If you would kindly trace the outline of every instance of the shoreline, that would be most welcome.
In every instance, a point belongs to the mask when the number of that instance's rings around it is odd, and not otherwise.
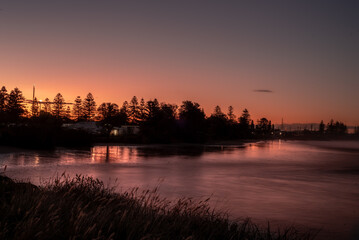
[[[136,143],[114,142],[95,142],[88,146],[55,146],[51,148],[34,148],[32,147],[26,148],[14,146],[0,145],[0,154],[17,153],[26,151],[41,150],[47,151],[48,150],[54,150],[58,148],[79,149],[86,148],[90,148],[96,146],[134,146],[150,148],[165,147],[171,148],[204,147],[236,147],[240,148],[244,147],[249,144],[262,142],[273,141],[285,141],[292,142],[299,141],[304,143],[307,142],[335,142],[333,141],[342,142],[359,142],[359,138],[343,138],[337,139],[329,138],[314,139],[288,138],[277,138],[273,139],[249,139],[237,140],[219,141],[215,141],[204,143],[167,143],[169,144],[161,143]],[[336,150],[347,150],[356,152],[358,150],[344,147],[331,147],[331,149]],[[319,144],[318,147],[322,147]]]

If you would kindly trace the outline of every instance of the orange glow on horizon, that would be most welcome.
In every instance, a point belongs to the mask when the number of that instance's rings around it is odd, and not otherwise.
[[[224,104],[222,100],[218,104],[221,108],[222,112],[227,113],[228,106],[231,105],[234,107],[235,114],[237,118],[241,115],[243,108],[248,108],[251,118],[256,125],[257,120],[263,117],[265,117],[273,122],[272,123],[278,126],[280,125],[283,118],[285,124],[304,123],[302,124],[318,123],[322,120],[326,123],[332,119],[340,121],[353,126],[359,125],[359,122],[353,122],[349,120],[342,119],[335,117],[322,117],[319,115],[314,117],[310,114],[302,113],[295,111],[291,113],[287,111],[284,115],[278,108],[266,109],[256,107],[256,103],[249,101],[248,107],[244,104],[240,105],[230,104]],[[106,94],[106,89],[99,88],[94,91],[89,91],[85,89],[79,89],[71,88],[67,89],[63,88],[62,91],[57,91],[55,87],[53,86],[46,85],[47,88],[42,89],[36,86],[35,96],[38,100],[44,102],[47,97],[52,102],[57,93],[61,93],[63,96],[66,102],[73,103],[76,97],[80,95],[83,100],[89,92],[90,92],[94,95],[97,106],[104,102],[112,102],[118,104],[120,108],[124,101],[130,102],[131,98],[136,95],[139,101],[143,96],[131,94],[126,91],[123,94],[121,93],[114,97],[109,94]],[[180,99],[175,96],[170,97],[167,101],[164,94],[157,97],[151,95],[149,97],[144,96],[145,101],[156,98],[161,102],[165,102],[173,104],[181,105],[182,101],[189,100],[199,103],[204,110],[206,115],[210,116],[217,104],[213,102],[207,102],[201,101],[198,97],[194,99],[188,98]],[[32,100],[32,85],[25,88],[16,85],[23,93],[24,97],[28,100]],[[13,89],[6,86],[9,93]],[[30,112],[31,107],[29,103],[27,108]],[[103,93],[101,95],[97,93]]]
[[[36,95],[39,100],[52,99],[60,92],[67,101],[73,101],[78,96],[85,97],[89,91],[93,94],[98,105],[104,102],[113,102],[119,105],[135,96],[147,100],[156,98],[161,101],[180,105],[184,99],[200,103],[208,116],[218,104],[226,114],[229,105],[233,106],[237,118],[246,107],[254,120],[264,117],[279,125],[283,117],[285,123],[316,123],[333,119],[344,122],[348,125],[359,125],[359,101],[357,91],[359,87],[356,49],[358,32],[354,31],[358,16],[355,3],[338,3],[328,4],[324,7],[302,2],[274,4],[235,1],[225,4],[218,3],[205,5],[189,2],[158,4],[113,1],[105,4],[97,1],[84,4],[79,2],[75,4],[71,1],[48,1],[41,3],[9,1],[2,3],[0,17],[1,24],[0,65],[0,78],[8,90],[19,87],[27,98],[32,98],[32,85],[36,84]]]

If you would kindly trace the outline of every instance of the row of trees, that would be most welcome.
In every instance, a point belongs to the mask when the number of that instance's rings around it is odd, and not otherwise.
[[[325,125],[323,121],[320,122],[319,127],[319,133],[336,134],[342,134],[347,133],[347,126],[343,123],[338,121],[334,122],[333,118],[325,127]]]
[[[159,103],[157,99],[152,100],[145,102],[143,98],[139,101],[135,95],[130,102],[125,101],[120,109],[116,103],[103,103],[96,109],[97,105],[92,94],[88,93],[85,99],[82,100],[80,96],[77,96],[73,103],[67,103],[60,92],[56,95],[52,102],[47,98],[43,102],[36,99],[26,102],[31,104],[31,111],[27,111],[24,97],[21,91],[17,87],[8,94],[5,85],[0,90],[0,114],[10,114],[14,116],[10,121],[18,120],[23,117],[37,117],[43,114],[50,114],[57,118],[64,119],[70,119],[76,121],[83,121],[102,120],[112,122],[120,120],[121,124],[138,124],[147,120],[159,109],[165,111],[172,110],[172,115],[176,118],[184,112],[184,108],[188,108],[188,112],[193,112],[205,118],[206,117],[203,110],[197,102],[190,105],[190,101],[185,101],[180,109],[177,105],[165,103]],[[237,122],[232,105],[228,109],[228,114],[224,114],[219,106],[216,106],[214,113],[208,118],[216,119],[220,119],[234,123]],[[245,109],[242,116],[237,120],[243,124],[249,124],[249,112]],[[178,109],[180,114],[176,114]]]
[[[50,114],[59,119],[68,120],[85,121],[89,121],[94,119],[96,112],[96,104],[93,96],[90,92],[83,101],[79,95],[75,100],[74,103],[67,103],[61,93],[58,93],[55,97],[51,103],[47,97],[44,102],[40,102],[35,98],[32,103],[31,112],[32,117],[36,117],[42,114]],[[70,105],[73,105],[71,110]]]
[[[235,138],[241,136],[248,137],[255,128],[253,122],[247,109],[244,110],[242,115],[237,119],[232,106],[228,107],[228,113],[223,113],[220,107],[216,106],[214,111],[208,118],[199,104],[191,101],[185,101],[179,106],[167,103],[159,103],[157,99],[146,101],[142,98],[139,102],[135,95],[129,102],[125,101],[120,108],[116,103],[102,103],[98,107],[91,92],[83,100],[79,95],[73,103],[67,103],[62,95],[59,92],[51,102],[48,98],[43,102],[38,101],[36,98],[32,101],[25,101],[21,91],[16,88],[8,94],[5,87],[3,87],[0,95],[2,107],[0,111],[5,117],[0,118],[2,122],[14,122],[24,119],[37,119],[45,117],[50,117],[56,119],[61,122],[76,121],[98,121],[108,128],[109,131],[112,127],[127,124],[139,125],[143,136],[151,142],[155,137],[155,141],[166,141],[172,138],[177,138],[186,139],[192,141],[202,141],[207,138],[216,139]],[[258,123],[257,128],[263,130],[271,129],[269,120],[261,119]],[[26,102],[31,104],[30,112],[26,110]],[[16,98],[16,107],[13,103]],[[10,113],[14,116],[9,118]]]
[[[73,103],[66,103],[64,98],[60,92],[55,97],[52,102],[47,97],[44,102],[36,100],[37,98],[31,101],[25,101],[25,97],[23,96],[22,91],[17,88],[13,89],[9,94],[5,86],[3,86],[0,91],[0,118],[1,122],[17,122],[23,118],[38,117],[41,115],[51,115],[59,119],[65,120],[88,121],[95,119],[96,109],[96,104],[93,96],[90,92],[83,101],[79,96],[78,96]],[[27,110],[26,103],[30,103],[31,106],[30,111]]]
[[[55,119],[59,122],[98,121],[109,131],[115,126],[119,126],[127,124],[140,125],[141,134],[144,139],[150,141],[170,141],[173,139],[179,139],[198,142],[207,139],[224,139],[247,138],[255,136],[266,136],[274,133],[274,126],[269,119],[263,118],[259,119],[255,124],[251,118],[247,109],[244,109],[240,117],[236,117],[232,106],[228,106],[228,112],[224,113],[219,106],[216,106],[213,112],[208,118],[199,104],[191,101],[185,101],[179,106],[167,103],[159,103],[157,99],[146,101],[143,98],[139,100],[135,95],[129,102],[125,101],[120,108],[116,103],[109,102],[100,104],[98,107],[92,94],[90,93],[83,99],[79,96],[75,99],[73,103],[67,103],[62,95],[59,92],[51,102],[47,97],[44,102],[40,102],[36,98],[32,101],[25,101],[21,91],[17,88],[8,93],[5,87],[2,87],[0,93],[0,122],[15,122],[21,119],[30,119],[34,120],[46,117]],[[322,121],[319,127],[319,133],[344,133],[347,131],[346,127],[343,123],[331,121],[326,127]],[[31,104],[30,112],[26,110],[26,102]]]
[[[16,121],[27,112],[25,110],[24,103],[25,99],[21,91],[17,88],[16,88],[9,93],[8,93],[7,89],[3,86],[0,91],[0,119],[3,121],[7,120],[12,122]]]

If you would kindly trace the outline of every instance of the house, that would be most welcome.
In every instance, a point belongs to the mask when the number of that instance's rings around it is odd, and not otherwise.
[[[64,128],[74,130],[82,130],[92,134],[100,134],[102,131],[102,127],[100,126],[95,122],[76,122],[78,123],[74,123],[64,124],[61,126]]]
[[[123,125],[120,127],[115,127],[111,130],[110,135],[114,136],[118,136],[125,135],[134,134],[134,135],[138,134],[140,130],[138,125]]]

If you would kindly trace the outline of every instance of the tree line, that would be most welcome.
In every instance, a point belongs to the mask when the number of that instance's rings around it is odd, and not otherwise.
[[[163,102],[160,103],[157,99],[145,101],[142,97],[139,101],[135,95],[130,101],[124,101],[121,107],[115,103],[109,102],[101,103],[98,107],[92,94],[90,92],[83,100],[79,95],[72,103],[67,103],[61,93],[57,94],[51,102],[47,97],[44,102],[38,101],[36,98],[31,101],[25,99],[21,91],[17,87],[8,93],[4,85],[0,91],[0,123],[20,123],[28,120],[33,122],[39,121],[46,124],[47,121],[54,121],[60,124],[67,123],[85,121],[95,121],[103,126],[108,135],[113,127],[119,127],[123,125],[137,125],[141,128],[139,136],[143,142],[174,142],[178,141],[193,142],[203,142],[207,140],[227,140],[245,138],[264,137],[268,137],[276,133],[273,123],[266,118],[261,118],[254,123],[248,110],[244,109],[239,117],[234,114],[234,110],[232,106],[228,106],[228,110],[225,114],[220,107],[216,106],[213,112],[210,116],[206,116],[203,109],[198,103],[186,100],[180,106]],[[343,123],[337,122],[328,123],[326,130],[322,120],[319,127],[319,133],[330,132],[343,133],[347,131],[346,127]],[[31,103],[30,111],[28,111],[25,105]]]

